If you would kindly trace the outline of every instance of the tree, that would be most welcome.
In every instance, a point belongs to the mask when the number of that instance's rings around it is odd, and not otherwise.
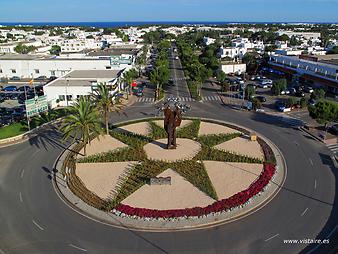
[[[14,49],[14,51],[20,54],[27,54],[31,52],[36,50],[36,47],[32,46],[27,46],[22,43],[19,43]]]
[[[311,99],[317,100],[324,99],[325,95],[325,90],[323,89],[315,89],[311,95],[310,94]]]
[[[275,95],[280,95],[281,91],[285,90],[287,87],[287,83],[286,79],[279,79],[275,81],[274,81],[273,85],[271,89],[272,93]]]
[[[256,73],[259,66],[258,61],[259,55],[256,53],[247,53],[243,56],[242,61],[246,64],[247,70],[247,72],[251,74],[255,74]]]
[[[108,115],[112,108],[115,106],[113,101],[113,97],[107,85],[103,83],[99,83],[101,84],[98,84],[97,88],[92,95],[92,97],[98,110],[102,113],[104,124],[105,124],[106,134],[109,135],[108,119]]]
[[[289,39],[290,39],[288,35],[284,34],[280,35],[282,36],[278,36],[277,40],[282,41],[289,41]]]
[[[252,105],[254,110],[259,109],[261,108],[262,104],[257,98],[253,98],[252,101]]]
[[[222,84],[227,78],[226,73],[225,75],[224,71],[220,70],[222,71],[218,71],[216,75],[216,78],[219,83]]]
[[[338,103],[331,101],[327,101],[321,100],[314,105],[316,106],[312,106],[308,108],[311,117],[321,124],[325,124],[325,128],[326,128],[328,123],[338,120]]]
[[[338,54],[338,46],[334,46],[328,53],[329,54]]]
[[[101,134],[102,129],[100,120],[97,109],[93,106],[88,96],[81,96],[78,101],[73,104],[70,108],[70,113],[64,120],[62,125],[60,129],[63,134],[62,139],[65,141],[72,137],[72,143],[78,138],[84,143],[84,154],[86,157],[86,147],[90,142],[90,138],[92,134],[97,135]]]
[[[57,45],[53,45],[49,51],[51,55],[60,55],[61,51],[61,47]]]
[[[252,86],[246,86],[245,91],[245,99],[246,99],[250,100],[255,93],[255,88]]]

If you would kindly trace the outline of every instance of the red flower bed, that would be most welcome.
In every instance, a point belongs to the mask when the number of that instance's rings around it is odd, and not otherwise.
[[[257,180],[250,185],[248,189],[242,191],[226,199],[223,199],[212,204],[206,207],[198,207],[182,209],[164,210],[160,210],[141,208],[135,208],[127,205],[119,204],[115,209],[118,211],[130,216],[146,217],[151,218],[171,218],[188,216],[199,216],[206,215],[211,213],[220,212],[232,208],[245,204],[250,198],[262,191],[264,187],[268,184],[274,174],[276,170],[275,165],[271,164],[264,164],[264,168],[263,171]]]

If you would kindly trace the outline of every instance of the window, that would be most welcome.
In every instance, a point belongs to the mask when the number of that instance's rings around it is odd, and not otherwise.
[[[59,95],[59,100],[61,101],[65,101],[65,96],[63,95]]]
[[[0,69],[0,73],[3,73],[2,69]]]
[[[39,74],[39,72],[40,74],[39,69],[35,69],[34,72],[35,70],[35,74]]]
[[[11,69],[11,71],[14,75],[16,73],[16,69]]]
[[[67,101],[72,101],[72,95],[67,95]]]

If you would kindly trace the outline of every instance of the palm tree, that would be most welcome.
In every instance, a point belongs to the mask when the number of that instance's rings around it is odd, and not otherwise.
[[[73,104],[70,108],[70,114],[65,118],[63,123],[60,129],[63,133],[63,140],[66,141],[72,136],[74,142],[76,138],[80,138],[84,144],[84,156],[86,156],[86,147],[90,142],[90,136],[93,134],[98,136],[102,132],[101,123],[99,119],[98,112],[97,110],[91,102],[89,96],[81,96],[78,101]]]
[[[160,85],[161,80],[159,68],[157,67],[155,68],[154,68],[150,74],[150,81],[154,84],[156,84],[156,94],[155,99],[156,101],[159,97]]]
[[[97,109],[102,113],[106,131],[106,134],[109,135],[108,119],[108,115],[112,107],[114,107],[113,98],[113,97],[110,92],[108,87],[104,83],[100,83],[97,87],[92,96],[96,105]]]

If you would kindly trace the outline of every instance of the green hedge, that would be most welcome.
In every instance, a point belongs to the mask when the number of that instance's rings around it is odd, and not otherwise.
[[[177,130],[177,138],[178,138],[197,139],[198,137],[199,130],[200,126],[200,119],[193,119],[191,123]]]
[[[221,134],[203,135],[201,136],[196,140],[203,145],[210,147],[212,147],[222,143],[230,140],[241,136],[243,134],[239,133],[233,133],[229,134]]]

